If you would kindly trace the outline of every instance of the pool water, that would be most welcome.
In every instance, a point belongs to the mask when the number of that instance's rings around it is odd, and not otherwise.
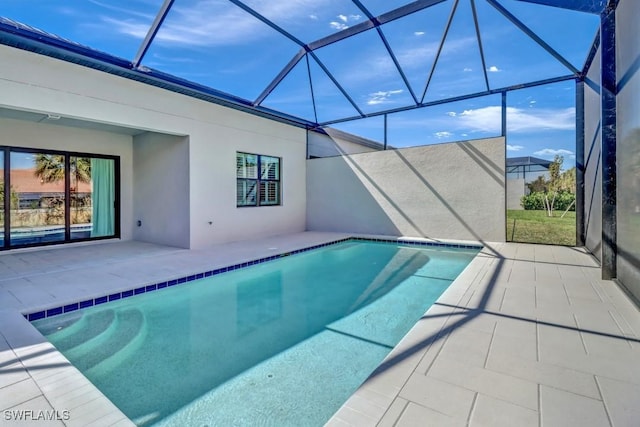
[[[330,418],[476,255],[479,250],[406,246],[388,243],[349,241],[150,293],[32,322],[44,335],[119,408],[138,425],[182,426],[195,425],[235,425],[320,426]]]

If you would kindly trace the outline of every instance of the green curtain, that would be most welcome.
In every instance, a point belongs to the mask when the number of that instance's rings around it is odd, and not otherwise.
[[[91,158],[91,175],[93,188],[92,191],[92,226],[91,237],[111,236],[115,234],[115,180],[114,161],[109,159]]]

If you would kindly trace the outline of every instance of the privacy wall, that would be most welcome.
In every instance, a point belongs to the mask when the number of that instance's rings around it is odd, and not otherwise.
[[[617,40],[616,65],[618,93],[617,98],[617,208],[617,272],[618,280],[640,300],[640,94],[640,32],[638,32],[638,18],[640,14],[640,2],[633,0],[621,0],[616,11]]]
[[[376,151],[383,149],[383,145],[373,141],[368,140],[352,134],[348,134],[339,130],[331,128],[327,128],[324,132],[312,131],[308,131],[308,157],[313,158],[338,156],[344,154],[352,154]]]
[[[504,138],[488,139],[349,155],[307,160],[307,230],[381,234],[387,235],[482,241],[505,241],[505,161]]]
[[[108,124],[177,137],[188,137],[188,146],[174,151],[159,147],[154,151],[152,139],[137,148],[136,154],[148,153],[162,155],[162,165],[176,168],[185,164],[185,154],[188,160],[188,171],[181,166],[181,173],[185,173],[178,182],[180,197],[166,196],[164,202],[178,224],[187,224],[188,234],[188,248],[199,248],[218,243],[303,231],[305,227],[306,192],[306,130],[298,128],[81,66],[6,46],[0,46],[0,107],[17,110],[41,112],[92,123]],[[281,157],[282,161],[282,206],[242,208],[236,207],[236,151]],[[132,208],[129,204],[128,223],[122,223],[130,239],[134,229],[137,236],[185,247],[184,236],[174,239],[177,230],[164,228],[168,217],[158,214],[156,203],[137,203],[136,218],[132,218]],[[149,183],[151,175],[144,177],[140,174],[156,174],[160,171],[151,167],[132,165],[137,175],[132,200],[140,198],[147,200],[164,196],[153,186],[142,185],[140,179]],[[106,152],[112,149],[110,142],[88,137],[87,144],[100,145],[91,151]],[[43,138],[36,142],[39,147],[56,149],[54,141]],[[140,231],[134,221],[141,218],[143,222]],[[142,162],[143,157],[136,155],[137,162]]]

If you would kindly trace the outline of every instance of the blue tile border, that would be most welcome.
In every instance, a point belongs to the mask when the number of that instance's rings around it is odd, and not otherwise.
[[[349,237],[304,248],[240,263],[204,272],[140,287],[95,298],[35,312],[22,314],[29,322],[93,306],[134,296],[190,282],[196,280],[244,268],[285,257],[325,247],[349,241],[378,242],[409,246],[419,246],[481,250],[484,246],[477,244],[461,244],[438,242],[414,241],[405,241],[389,238]]]

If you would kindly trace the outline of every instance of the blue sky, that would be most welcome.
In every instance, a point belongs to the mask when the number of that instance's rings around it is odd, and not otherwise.
[[[480,55],[470,0],[460,0],[435,68],[434,61],[455,0],[448,0],[380,27],[407,80],[406,84],[375,29],[314,51],[320,65],[312,56],[304,57],[265,100],[264,106],[314,121],[327,121],[359,115],[323,70],[323,65],[365,114],[412,105],[415,98],[427,102],[486,90],[485,71],[491,89],[571,74],[569,70],[484,0],[475,0],[484,58]],[[174,5],[142,62],[143,66],[166,72],[251,100],[255,99],[300,49],[298,45],[226,0],[175,0]],[[0,15],[22,22],[80,43],[128,59],[133,59],[163,0],[68,0],[61,2],[38,0],[2,0]],[[575,93],[573,80],[508,93],[508,156],[532,155],[549,159],[556,154],[564,155],[566,166],[572,166],[575,147]],[[498,95],[389,115],[388,143],[397,147],[488,137],[500,133],[500,99]],[[349,0],[243,0],[246,4],[306,44],[366,21],[366,14]],[[598,16],[512,0],[496,0],[580,70],[598,26]],[[383,139],[383,117],[375,117],[334,126],[379,141]],[[405,4],[409,0],[360,0],[375,17]],[[433,69],[430,83],[425,94],[425,84]]]

